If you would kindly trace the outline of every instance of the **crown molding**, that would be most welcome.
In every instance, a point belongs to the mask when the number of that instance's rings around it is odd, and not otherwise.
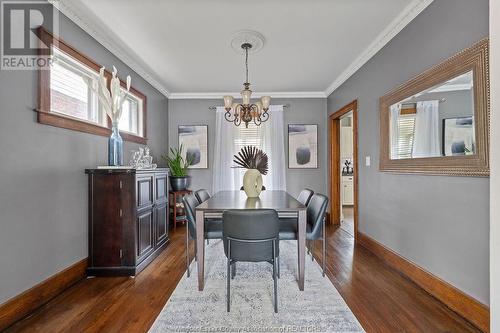
[[[325,91],[325,95],[328,96],[332,93],[353,75],[392,39],[400,32],[416,17],[435,0],[413,0],[376,38],[361,54],[359,57],[354,60],[348,68],[341,73]]]
[[[259,98],[263,96],[270,96],[274,99],[283,98],[325,98],[327,97],[324,92],[320,91],[314,91],[312,92],[265,92],[253,93],[251,97]],[[241,92],[209,92],[207,93],[170,93],[169,99],[222,99],[223,96],[229,95],[235,98],[241,98]]]
[[[129,51],[121,45],[121,43],[114,38],[102,24],[85,9],[78,6],[70,0],[47,0],[51,4],[87,33],[129,67],[137,74],[150,84],[167,98],[170,94],[167,88],[155,78],[151,73],[152,71],[145,66],[134,60]]]

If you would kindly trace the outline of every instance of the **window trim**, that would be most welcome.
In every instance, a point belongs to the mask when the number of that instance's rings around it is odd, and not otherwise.
[[[107,126],[102,126],[96,123],[78,119],[70,116],[66,116],[59,113],[51,112],[50,74],[50,70],[44,69],[38,69],[38,107],[36,110],[38,123],[67,129],[107,137],[111,136],[111,122],[108,116],[106,116],[106,122]],[[38,28],[41,41],[50,48],[54,46],[71,57],[85,65],[98,73],[102,66],[100,65],[59,38],[54,36],[42,27]],[[142,112],[143,128],[143,137],[127,132],[120,131],[120,135],[124,140],[142,144],[147,144],[147,100],[146,96],[133,87],[130,87],[130,92],[143,100]],[[105,75],[109,86],[112,76],[109,71],[105,71]],[[39,55],[49,55],[51,51],[40,48]],[[121,86],[126,88],[126,83],[120,79]]]

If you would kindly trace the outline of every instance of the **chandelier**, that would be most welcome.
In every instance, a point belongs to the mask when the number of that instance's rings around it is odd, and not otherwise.
[[[269,108],[271,97],[269,96],[263,96],[260,100],[253,103],[251,100],[252,91],[250,89],[250,84],[248,78],[248,52],[254,46],[250,43],[246,42],[240,45],[245,54],[246,82],[243,84],[244,88],[241,92],[242,99],[242,103],[233,103],[233,96],[224,96],[225,118],[228,122],[232,122],[238,127],[243,121],[248,129],[248,124],[253,121],[255,125],[260,126],[261,124],[269,119]]]

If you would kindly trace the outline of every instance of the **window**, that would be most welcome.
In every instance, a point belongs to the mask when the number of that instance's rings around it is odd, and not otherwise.
[[[144,103],[141,97],[137,96],[131,92],[127,93],[123,106],[121,118],[120,117],[119,127],[120,131],[126,132],[140,136],[143,136],[143,105]]]
[[[264,126],[257,126],[254,122],[250,122],[247,129],[244,124],[242,124],[236,128],[236,137],[234,141],[234,147],[236,154],[241,151],[242,148],[246,146],[254,146],[260,149],[265,151],[269,156],[271,152],[264,146],[262,138],[263,138],[263,132]],[[241,169],[235,169],[239,171],[239,179],[242,185],[243,176],[246,171],[247,170],[239,168]]]
[[[53,64],[50,70],[50,112],[52,112],[105,126],[106,125],[106,119],[99,107],[98,99],[92,88],[96,89],[97,85],[98,76],[96,72],[72,58],[56,48],[53,48]]]
[[[237,130],[237,137],[235,141],[236,151],[240,151],[242,147],[249,146],[256,146],[263,150],[262,143],[262,136],[261,131],[263,127],[255,125],[253,122],[249,123],[247,128],[243,125],[238,126],[236,130]]]
[[[54,37],[48,32],[40,27],[40,38],[46,46],[51,46],[52,64],[50,68],[39,71],[39,93],[38,122],[40,123],[103,136],[109,136],[111,123],[101,106],[95,92],[101,66],[62,41]],[[146,133],[146,96],[131,87],[126,97],[119,125],[122,139],[143,144],[147,144]],[[106,76],[109,82],[111,77],[110,73],[106,71]],[[122,88],[126,83],[122,82]]]
[[[240,152],[243,147],[248,146],[253,146],[264,151],[268,157],[268,173],[263,178],[264,186],[269,190],[286,190],[285,144],[283,107],[280,105],[271,105],[269,110],[270,116],[268,120],[257,127],[253,122],[248,124],[248,128],[243,124],[236,126],[231,122],[226,121],[225,116],[226,110],[222,107],[218,107],[216,114],[216,134],[214,147],[213,180],[213,189],[214,193],[219,191],[239,189],[243,184],[242,180],[246,170],[241,168],[237,168],[233,161],[234,155]]]
[[[398,159],[402,159],[411,158],[412,156],[415,128],[415,113],[408,114],[403,114],[399,116],[397,124],[397,135],[393,143],[393,147],[392,151],[395,156],[392,158]]]

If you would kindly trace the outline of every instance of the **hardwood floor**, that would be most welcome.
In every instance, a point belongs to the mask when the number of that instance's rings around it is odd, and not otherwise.
[[[340,225],[341,229],[346,232],[353,237],[354,233],[354,210],[353,206],[343,206],[342,208],[343,214],[343,218]]]
[[[94,278],[81,281],[41,308],[31,316],[10,327],[6,332],[147,332],[184,273],[185,269],[184,235],[185,229],[181,227],[172,232],[170,245],[157,259],[135,278]],[[367,250],[359,246],[354,246],[354,240],[351,235],[337,227],[328,227],[327,258],[327,275],[338,290],[367,332],[479,332],[473,326],[414,284],[387,266]],[[317,242],[314,255],[321,260],[321,242]]]

